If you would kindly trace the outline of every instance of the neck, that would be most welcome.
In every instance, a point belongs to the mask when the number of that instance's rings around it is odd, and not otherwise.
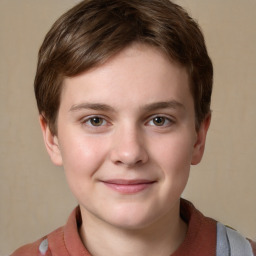
[[[123,256],[149,256],[154,255],[163,256],[170,255],[180,246],[184,239],[187,230],[187,226],[179,216],[179,209],[177,215],[169,214],[152,224],[146,227],[138,229],[123,229],[119,227],[116,227],[110,224],[92,220],[96,217],[86,214],[83,218],[83,224],[80,230],[80,235],[83,242],[92,255],[97,256],[109,255],[116,256],[122,255]]]

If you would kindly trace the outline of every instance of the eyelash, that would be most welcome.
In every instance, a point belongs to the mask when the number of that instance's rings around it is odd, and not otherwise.
[[[175,122],[171,119],[167,117],[160,115],[154,115],[156,116],[151,116],[146,123],[148,125],[158,127],[168,127]],[[92,116],[85,118],[87,119],[82,120],[82,124],[88,125],[89,127],[98,128],[108,125],[109,123],[105,117],[94,115],[96,116]],[[93,121],[94,118],[94,121],[98,121],[99,123],[99,125],[95,125],[92,123]],[[159,121],[163,121],[158,123],[161,125],[157,125],[154,121],[158,122]],[[158,118],[158,121],[157,120]]]
[[[106,120],[107,119],[101,116],[91,116],[89,117],[85,118],[87,119],[82,120],[82,124],[89,125],[87,126],[94,127],[101,127],[107,125],[108,121]],[[103,122],[99,124],[101,125],[93,125],[92,123],[93,119],[98,119],[98,121],[99,121]],[[93,120],[95,121],[97,120]]]
[[[156,115],[152,117],[150,117],[150,119],[147,123],[148,125],[156,127],[167,127],[171,126],[174,122],[174,120],[172,120],[172,119],[165,116],[160,115]],[[158,120],[156,119],[162,119],[163,123],[163,124],[158,125],[155,123],[153,122],[156,121]]]

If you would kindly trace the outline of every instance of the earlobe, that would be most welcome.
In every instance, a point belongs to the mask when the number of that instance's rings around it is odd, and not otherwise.
[[[62,160],[61,151],[60,151],[58,139],[56,135],[52,134],[46,120],[45,119],[41,114],[39,118],[41,128],[43,135],[45,145],[48,153],[52,161],[55,165],[60,166],[62,165]]]
[[[210,125],[211,119],[211,114],[209,114],[204,120],[201,124],[199,129],[197,133],[197,137],[194,147],[191,163],[193,165],[200,163],[201,159],[202,159],[205,147],[206,139],[207,132]]]

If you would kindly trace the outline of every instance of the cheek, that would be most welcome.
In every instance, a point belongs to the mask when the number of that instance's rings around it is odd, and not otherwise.
[[[93,139],[89,137],[77,136],[77,138],[75,135],[70,138],[66,137],[64,141],[62,141],[61,146],[61,152],[63,160],[63,165],[67,182],[72,192],[76,198],[80,201],[86,200],[90,200],[90,197],[88,197],[93,188],[93,184],[94,175],[100,168],[103,163],[106,156],[106,147],[101,143],[97,140]]]
[[[154,148],[154,152],[152,152],[152,156],[154,156],[154,160],[156,164],[160,167],[161,171],[167,186],[171,188],[177,188],[177,190],[181,190],[186,185],[189,174],[192,156],[193,150],[193,141],[190,136],[183,133],[181,136],[168,136],[161,141],[158,142]]]
[[[156,160],[157,161],[163,165],[172,166],[177,168],[180,166],[181,168],[188,165],[190,166],[194,146],[193,139],[190,138],[192,137],[185,134],[181,134],[180,136],[167,136],[160,139],[158,137],[158,139],[154,144],[154,140],[152,143],[153,145],[149,148],[153,149],[151,154],[155,156]]]
[[[70,138],[65,138],[65,140],[62,140],[60,147],[63,160],[63,164],[66,174],[70,178],[81,178],[85,176],[92,177],[94,173],[98,170],[102,163],[103,163],[107,153],[107,149],[105,143],[100,143],[100,139],[96,139],[92,137],[88,136],[81,136],[77,135],[70,136]]]

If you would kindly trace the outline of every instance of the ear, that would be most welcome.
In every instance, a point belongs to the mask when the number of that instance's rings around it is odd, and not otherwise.
[[[57,136],[52,134],[52,132],[51,132],[48,124],[44,117],[41,114],[39,118],[41,128],[42,130],[44,141],[47,151],[52,161],[55,165],[60,166],[62,165],[62,159],[61,152],[59,148],[59,144]]]
[[[205,147],[206,139],[207,132],[210,125],[211,119],[211,114],[209,114],[204,120],[201,124],[199,129],[197,133],[197,137],[196,141],[194,145],[194,150],[193,152],[191,164],[194,165],[200,163],[201,159],[202,159]]]

